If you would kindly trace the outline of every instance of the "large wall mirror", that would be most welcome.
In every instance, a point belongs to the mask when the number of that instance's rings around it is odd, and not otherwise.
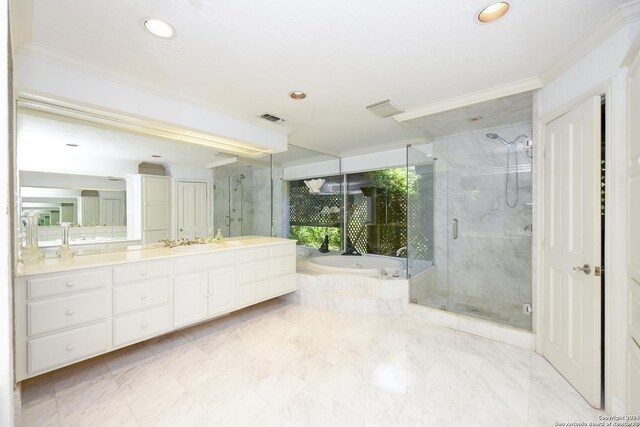
[[[126,178],[121,178],[66,174],[21,170],[20,175],[21,218],[29,211],[38,211],[39,243],[41,247],[60,247],[62,235],[60,225],[65,223],[70,225],[70,241],[72,245],[122,241],[127,240],[127,217]]]
[[[274,154],[272,158],[273,162],[273,235],[297,240],[299,245],[317,248],[323,243],[324,237],[328,236],[330,250],[340,250],[343,245],[343,216],[341,163],[338,157],[290,144],[287,152]]]
[[[38,246],[43,249],[46,257],[55,257],[56,248],[60,246],[63,232],[61,224],[69,224],[70,245],[76,255],[161,245],[167,239],[197,239],[221,231],[225,237],[271,234],[271,156],[237,146],[236,153],[203,142],[204,136],[194,143],[195,136],[185,130],[174,129],[170,132],[153,126],[119,127],[110,122],[103,123],[93,117],[42,107],[32,108],[31,102],[19,102],[17,112],[17,157],[20,221],[16,226],[22,239],[18,244],[25,245],[27,212],[38,212]],[[144,192],[152,188],[161,190],[166,208],[147,209],[150,197]],[[144,184],[161,176],[165,186]]]

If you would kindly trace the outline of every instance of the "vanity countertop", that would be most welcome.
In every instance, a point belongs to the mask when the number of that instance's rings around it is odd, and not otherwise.
[[[68,261],[64,262],[58,258],[47,259],[37,264],[19,266],[16,277],[20,277],[61,272],[89,268],[100,267],[153,260],[222,252],[263,246],[281,243],[294,242],[294,240],[272,237],[248,236],[236,239],[232,238],[224,239],[216,248],[197,251],[178,251],[165,247],[137,249],[77,256]]]

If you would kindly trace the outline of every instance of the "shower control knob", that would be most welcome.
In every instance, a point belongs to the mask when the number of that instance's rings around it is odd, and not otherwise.
[[[573,271],[577,273],[582,272],[588,275],[591,273],[591,268],[589,264],[585,264],[584,266],[577,266],[573,267]]]

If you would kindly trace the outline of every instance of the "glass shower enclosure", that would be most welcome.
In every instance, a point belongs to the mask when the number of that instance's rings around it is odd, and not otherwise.
[[[428,150],[412,147],[407,147],[408,241],[408,275],[410,279],[410,300],[414,303],[485,319],[527,330],[531,330],[532,268],[532,209],[531,144],[527,135],[531,135],[531,123],[521,123],[438,138],[428,145]]]
[[[225,237],[234,237],[254,235],[271,235],[271,167],[269,162],[265,161],[247,162],[239,161],[228,165],[218,167],[213,170],[214,194],[214,216],[213,221],[214,233],[220,230]]]

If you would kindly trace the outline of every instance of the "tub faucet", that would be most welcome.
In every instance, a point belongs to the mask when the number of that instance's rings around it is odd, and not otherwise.
[[[396,256],[399,257],[403,251],[406,253],[407,249],[406,245],[405,247],[403,247],[399,248],[396,252]]]
[[[342,253],[342,255],[349,256],[361,256],[362,254],[358,252],[356,248],[353,245],[349,237],[347,237],[347,240],[346,249],[344,253]]]

